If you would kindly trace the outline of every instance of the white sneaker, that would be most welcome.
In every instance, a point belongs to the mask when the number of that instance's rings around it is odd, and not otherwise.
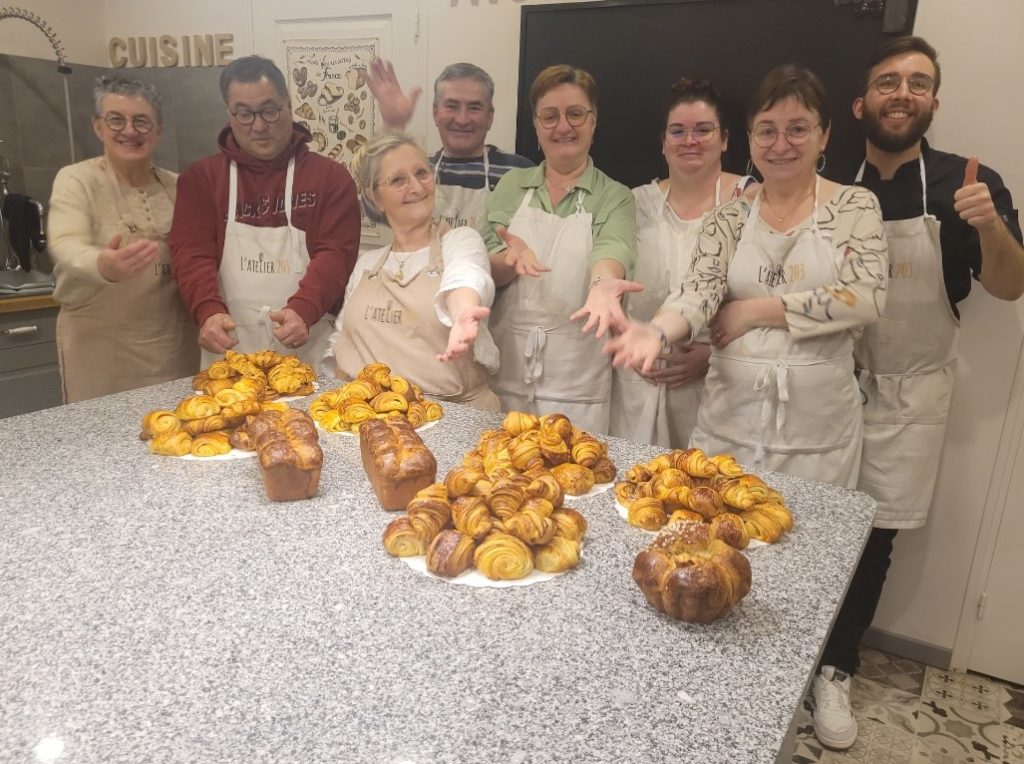
[[[832,666],[824,666],[812,682],[812,692],[815,702],[815,709],[813,715],[813,728],[818,741],[827,748],[838,750],[846,750],[852,746],[857,736],[857,723],[851,711],[850,696],[851,679],[848,675]]]

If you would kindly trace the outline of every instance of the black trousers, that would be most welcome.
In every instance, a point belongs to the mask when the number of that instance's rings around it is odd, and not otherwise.
[[[890,563],[893,543],[897,530],[873,528],[870,534],[846,595],[826,644],[820,665],[831,665],[851,675],[856,674],[860,664],[858,649],[862,638],[872,622],[879,602]]]

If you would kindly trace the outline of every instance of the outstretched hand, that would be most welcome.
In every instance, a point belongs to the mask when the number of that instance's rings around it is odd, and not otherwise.
[[[662,336],[648,324],[627,320],[621,332],[604,343],[603,353],[612,356],[612,364],[616,367],[632,367],[644,375],[648,375],[662,351]]]
[[[619,332],[626,328],[627,319],[621,307],[621,296],[626,293],[643,291],[644,285],[622,279],[602,278],[590,288],[585,305],[571,315],[570,319],[574,321],[584,317],[588,318],[582,327],[582,332],[588,332],[596,326],[596,338],[603,338],[607,332]]]
[[[140,239],[128,245],[121,247],[122,235],[117,233],[99,254],[97,261],[97,268],[101,276],[109,282],[120,282],[134,277],[158,259],[158,243],[147,239]]]
[[[495,231],[505,244],[507,248],[504,258],[507,265],[514,268],[516,275],[521,276],[526,275],[536,277],[552,269],[542,264],[532,249],[518,236],[509,232],[505,226],[495,226]]]
[[[387,127],[401,129],[410,122],[418,99],[422,92],[422,88],[416,87],[411,90],[408,95],[403,92],[395,74],[393,65],[388,61],[376,56],[370,64],[366,77],[367,86],[375,98],[384,123]]]
[[[436,356],[437,360],[444,362],[455,360],[468,351],[472,346],[478,335],[480,321],[485,320],[490,314],[489,308],[481,306],[471,306],[463,309],[454,322],[449,333],[448,343],[445,352]]]

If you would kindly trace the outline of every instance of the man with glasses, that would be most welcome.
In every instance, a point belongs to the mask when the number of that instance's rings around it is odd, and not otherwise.
[[[204,367],[226,351],[252,352],[267,348],[296,355],[312,365],[323,357],[336,313],[358,253],[361,218],[353,179],[343,166],[308,150],[309,132],[293,122],[286,81],[275,63],[257,55],[236,60],[224,69],[219,82],[230,121],[218,137],[220,153],[196,162],[179,177],[177,203],[170,237],[174,278],[199,327]]]
[[[518,167],[533,167],[533,161],[513,153],[505,153],[485,141],[494,119],[494,81],[486,71],[470,63],[456,63],[445,68],[436,80],[434,85],[433,118],[443,146],[428,159],[435,172],[436,187],[435,220],[443,220],[453,227],[465,226],[476,227],[482,219],[487,195],[508,170]],[[415,87],[407,96],[401,89],[390,62],[375,58],[367,75],[367,84],[376,99],[385,126],[402,131],[411,119],[421,89]]]
[[[992,296],[1012,301],[1024,293],[1024,251],[1017,211],[999,175],[971,159],[931,149],[924,136],[939,105],[940,70],[935,49],[920,37],[901,37],[883,43],[870,58],[861,96],[854,101],[853,114],[862,122],[866,137],[866,161],[857,179],[880,199],[889,247],[890,279],[883,319],[867,328],[855,348],[864,408],[863,454],[858,488],[877,499],[879,513],[822,657],[822,671],[814,685],[816,704],[814,727],[818,740],[829,747],[846,748],[856,739],[856,728],[849,702],[850,676],[859,669],[858,645],[873,618],[881,594],[897,530],[922,527],[929,509],[943,443],[957,355],[958,315],[955,304],[968,296],[972,274]]]

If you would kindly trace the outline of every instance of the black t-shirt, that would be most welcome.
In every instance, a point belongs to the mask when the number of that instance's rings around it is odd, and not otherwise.
[[[944,281],[949,301],[956,311],[956,304],[967,297],[971,288],[971,276],[979,278],[982,264],[980,242],[977,230],[964,221],[954,209],[954,194],[963,184],[967,158],[933,149],[922,139],[922,153],[925,169],[928,211],[940,221],[940,241]],[[860,184],[872,191],[879,199],[884,221],[921,217],[921,186],[918,158],[900,166],[891,180],[883,181],[874,165],[866,163]],[[1017,211],[1013,206],[1011,195],[997,172],[981,164],[978,171],[978,180],[987,184],[996,208],[1015,238],[1022,242],[1022,234]]]

